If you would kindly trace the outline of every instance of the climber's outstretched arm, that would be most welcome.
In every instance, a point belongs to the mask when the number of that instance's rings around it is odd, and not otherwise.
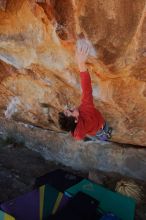
[[[89,51],[90,49],[88,44],[85,43],[81,45],[79,46],[81,47],[77,47],[76,54],[76,58],[80,73],[81,80],[82,94],[81,105],[86,105],[87,108],[92,105],[93,107],[93,101],[92,90],[90,74],[88,72],[86,65],[87,57],[88,59]]]

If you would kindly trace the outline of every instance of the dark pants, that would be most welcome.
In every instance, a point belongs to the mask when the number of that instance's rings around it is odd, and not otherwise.
[[[105,123],[102,129],[101,129],[96,133],[95,137],[100,140],[103,141],[109,141],[107,140],[111,139],[112,130],[111,126],[110,128],[107,122],[105,122]]]
[[[86,137],[84,140],[85,141],[96,141],[97,139],[101,141],[109,141],[107,140],[111,139],[112,130],[111,126],[110,128],[107,122],[105,122],[105,123],[102,129],[101,129],[97,132],[95,136]]]

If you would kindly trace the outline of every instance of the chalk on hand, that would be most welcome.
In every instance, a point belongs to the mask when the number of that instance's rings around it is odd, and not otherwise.
[[[79,38],[77,41],[76,45],[77,49],[79,49],[85,45],[88,45],[89,49],[89,56],[95,57],[96,58],[97,57],[97,53],[95,49],[90,41],[84,38]]]

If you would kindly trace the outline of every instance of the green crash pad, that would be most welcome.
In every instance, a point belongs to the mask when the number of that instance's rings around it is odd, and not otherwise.
[[[15,218],[0,210],[0,220],[15,220]]]
[[[50,214],[54,214],[60,203],[63,196],[63,193],[60,192],[53,187],[48,184],[41,186],[40,189],[40,219],[47,219],[49,215]]]
[[[112,192],[112,191],[94,183],[93,182],[86,179],[83,180],[77,184],[71,187],[66,190],[66,194],[69,195],[73,196],[77,194],[80,191],[85,193],[89,195],[99,201],[100,203],[99,207],[104,211],[107,212],[111,212],[113,213],[123,220],[134,220],[134,216],[135,208],[136,203],[135,200],[126,196],[121,195],[120,193]]]
[[[61,192],[60,192],[56,189],[50,185],[49,184],[45,184],[47,185],[44,185],[39,188],[40,198],[40,220],[43,219],[48,219],[50,214],[55,214],[57,210],[61,210],[68,202],[71,199],[69,198]]]

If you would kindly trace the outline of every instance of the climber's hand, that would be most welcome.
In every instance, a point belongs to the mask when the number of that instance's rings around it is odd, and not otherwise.
[[[79,69],[82,73],[82,71],[86,71],[86,66],[85,64],[87,60],[89,52],[89,45],[85,43],[78,45],[77,49],[76,50],[76,60],[79,67]]]

